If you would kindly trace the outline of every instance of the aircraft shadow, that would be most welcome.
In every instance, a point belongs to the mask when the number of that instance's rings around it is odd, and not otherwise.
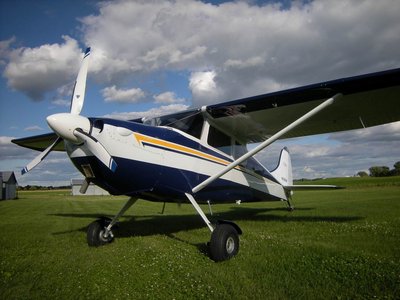
[[[188,215],[166,215],[158,214],[143,216],[125,215],[119,223],[117,227],[112,230],[117,238],[123,238],[137,236],[165,235],[177,239],[174,234],[180,231],[185,231],[203,228],[206,228],[206,226],[200,217],[194,211],[194,214]],[[360,217],[348,216],[299,216],[294,212],[288,212],[286,208],[256,208],[234,207],[230,209],[232,210],[216,213],[212,216],[208,216],[212,222],[219,220],[232,220],[240,225],[240,221],[256,221],[269,222],[273,221],[286,222],[333,222],[338,223],[355,221],[361,219]],[[52,214],[55,216],[74,218],[88,218],[97,219],[102,216],[98,214]],[[52,233],[55,235],[78,231],[86,232],[86,226],[76,230]],[[299,208],[298,211],[303,211],[312,210],[312,208]],[[288,213],[283,214],[273,214],[272,212],[283,211]],[[112,219],[113,215],[102,215]]]
[[[195,212],[190,215],[167,215],[157,214],[145,216],[124,215],[121,221],[113,228],[113,232],[116,238],[128,238],[138,236],[164,235],[177,241],[188,244],[197,248],[199,252],[208,255],[208,247],[206,242],[196,243],[190,242],[177,236],[176,233],[185,230],[185,231],[203,228],[207,231],[206,226],[200,217]],[[286,208],[247,208],[243,207],[234,207],[229,210],[209,216],[211,222],[219,220],[231,220],[236,222],[240,225],[240,221],[245,221],[247,220],[265,222],[277,221],[282,222],[333,222],[338,223],[355,221],[361,219],[360,217],[349,216],[345,217],[341,216],[331,216],[327,217],[317,216],[299,216],[294,212],[288,212]],[[71,218],[92,218],[94,221],[102,216],[98,214],[52,214],[55,216]],[[86,233],[87,227],[74,230],[53,233],[53,235],[60,235],[78,231]],[[313,208],[298,208],[297,211],[304,211],[313,210]],[[112,219],[113,215],[102,215]],[[284,214],[275,212],[287,212]]]

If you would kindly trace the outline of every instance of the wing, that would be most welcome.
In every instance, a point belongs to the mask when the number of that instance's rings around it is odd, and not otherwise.
[[[55,133],[50,133],[46,134],[17,139],[13,139],[12,142],[20,146],[40,151],[42,151],[48,148],[51,144],[55,142],[58,137]],[[58,143],[53,150],[54,151],[65,151],[64,147],[64,143]]]
[[[341,92],[343,96],[332,105],[294,129],[281,138],[287,138],[326,133],[368,127],[400,120],[400,68],[387,71],[340,79],[277,92],[209,106],[206,107],[207,117],[211,122],[243,143],[260,142],[271,136],[325,100]]]

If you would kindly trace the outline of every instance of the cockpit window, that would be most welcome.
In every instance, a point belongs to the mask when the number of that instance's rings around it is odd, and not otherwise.
[[[144,124],[155,126],[166,126],[178,129],[199,139],[200,139],[204,121],[203,117],[200,111],[189,111],[191,112],[186,112],[169,115],[150,119],[144,121]]]
[[[208,136],[208,141],[207,139],[208,144],[230,155],[231,155],[231,138],[216,128],[212,126],[210,126]]]
[[[179,119],[177,119],[169,120],[163,124],[164,122],[161,123],[162,126],[167,126],[175,128],[187,133],[197,138],[200,138],[202,130],[203,124],[203,116],[199,113]]]
[[[246,145],[243,145],[239,143],[236,141],[233,150],[233,156],[236,160],[237,159],[248,152],[247,149]]]

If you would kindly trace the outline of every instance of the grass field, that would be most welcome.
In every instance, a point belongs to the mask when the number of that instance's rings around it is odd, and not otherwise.
[[[284,203],[273,202],[233,205],[213,205],[214,217],[234,220],[243,230],[239,254],[234,259],[221,263],[215,263],[208,258],[205,244],[210,238],[209,232],[190,205],[167,204],[165,214],[161,215],[162,203],[138,202],[122,218],[115,242],[101,248],[89,248],[86,243],[86,226],[100,215],[114,215],[128,198],[124,197],[71,197],[68,191],[20,192],[18,200],[0,201],[0,299],[25,299],[29,298],[62,299],[254,299],[364,299],[369,298],[400,299],[400,177],[394,178],[341,179],[323,180],[325,184],[338,184],[350,187],[344,190],[305,192],[297,192],[294,197],[295,212],[287,212]]]

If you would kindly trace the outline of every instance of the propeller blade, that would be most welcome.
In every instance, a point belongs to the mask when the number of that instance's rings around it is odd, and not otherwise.
[[[90,47],[88,47],[85,52],[85,53],[78,75],[75,84],[71,101],[71,106],[70,113],[73,114],[79,115],[82,109],[84,101],[85,96],[86,82],[88,67],[88,60],[90,53]]]
[[[35,167],[52,151],[62,140],[62,138],[58,137],[54,142],[36,157],[25,167],[21,170],[21,175],[23,175],[28,172]]]
[[[78,128],[74,130],[74,135],[80,139],[84,141],[90,152],[98,159],[108,168],[114,173],[117,167],[117,164],[112,157],[105,148],[97,139],[83,131],[81,128]]]

